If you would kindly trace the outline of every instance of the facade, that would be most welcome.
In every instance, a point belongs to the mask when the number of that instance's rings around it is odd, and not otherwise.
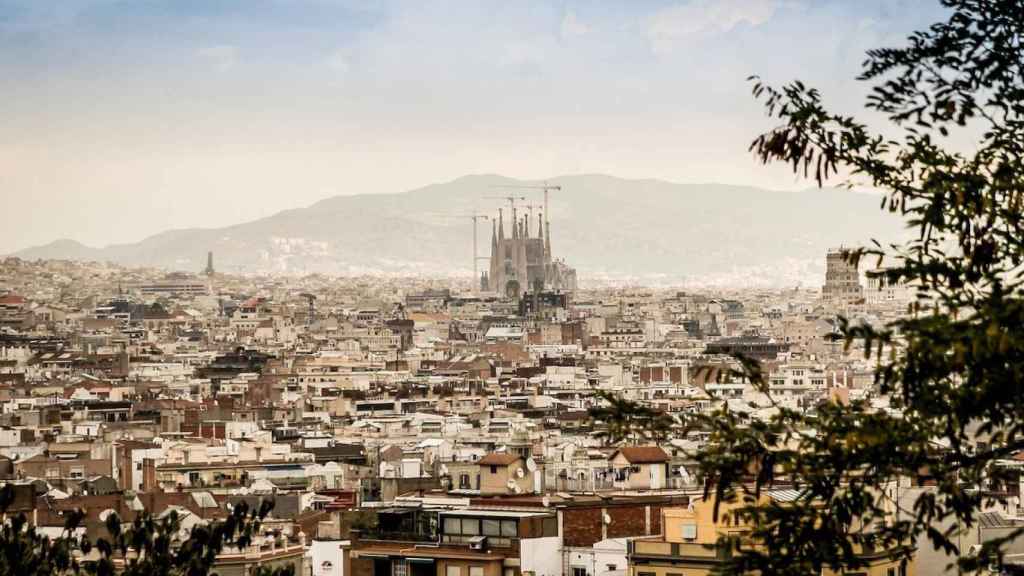
[[[513,207],[510,237],[505,236],[504,215],[500,210],[497,222],[492,228],[491,256],[489,270],[481,281],[481,288],[513,298],[518,298],[525,293],[538,293],[546,290],[571,292],[576,290],[576,271],[561,261],[553,260],[551,251],[550,232],[550,222],[545,222],[542,215],[538,215],[536,234],[531,234],[531,225],[528,217],[519,218]]]
[[[822,296],[825,301],[836,303],[849,302],[859,300],[865,296],[860,281],[859,267],[847,261],[844,250],[840,249],[833,249],[826,254],[826,276],[825,283],[822,288]]]
[[[540,576],[561,576],[557,519],[553,513],[467,509],[450,511],[413,508],[392,508],[378,512],[378,528],[370,532],[352,532],[350,558],[351,576],[519,576],[528,572]]]
[[[716,520],[713,500],[702,499],[693,501],[687,508],[667,508],[662,511],[662,535],[654,538],[638,538],[629,542],[627,576],[705,576],[717,573],[728,559],[728,551],[717,546],[718,538],[725,536],[742,536],[751,529],[735,512],[738,505],[722,502]],[[862,576],[914,576],[914,560],[905,560],[902,555],[907,552],[905,547],[884,550],[861,550],[859,556],[865,565],[854,570],[837,573],[827,568],[822,571],[823,576],[855,575]],[[794,491],[783,490],[762,495],[766,505],[769,498],[783,503],[793,497]]]
[[[669,457],[660,447],[652,446],[629,446],[618,449],[608,461],[615,473],[614,487],[632,489],[659,489],[667,487],[667,482],[669,470]]]
[[[528,493],[532,491],[534,482],[533,473],[528,469],[526,460],[520,456],[509,453],[491,453],[478,461],[480,482],[479,488],[482,495],[517,494]]]

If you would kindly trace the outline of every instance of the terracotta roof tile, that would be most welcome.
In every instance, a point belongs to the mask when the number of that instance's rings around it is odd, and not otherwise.
[[[477,462],[481,465],[509,466],[521,458],[515,454],[492,452],[482,458]]]
[[[631,447],[622,447],[616,452],[622,454],[625,459],[632,464],[639,464],[669,462],[669,455],[661,448],[656,446],[633,446]]]

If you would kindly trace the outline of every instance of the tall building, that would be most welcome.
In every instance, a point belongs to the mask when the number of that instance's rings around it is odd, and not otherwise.
[[[829,250],[826,257],[826,274],[825,283],[822,288],[822,296],[825,301],[834,302],[847,302],[863,298],[863,287],[861,286],[858,266],[847,261],[843,248]]]
[[[513,207],[511,221],[511,233],[506,237],[503,211],[499,210],[497,221],[492,221],[492,238],[489,270],[481,278],[481,287],[515,298],[527,292],[538,292],[546,290],[571,291],[576,290],[576,271],[561,261],[552,259],[551,246],[550,223],[538,214],[536,234],[531,231],[529,216],[520,218]]]
[[[204,273],[207,276],[213,276],[215,273],[213,262],[213,252],[209,250],[208,254],[207,263]]]

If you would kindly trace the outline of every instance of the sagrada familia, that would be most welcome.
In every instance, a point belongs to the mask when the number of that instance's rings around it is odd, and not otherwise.
[[[497,221],[492,221],[492,239],[489,271],[483,273],[480,280],[481,290],[499,293],[511,298],[520,298],[523,294],[547,291],[572,292],[576,290],[576,271],[561,260],[552,259],[551,245],[550,222],[545,220],[543,214],[538,214],[536,235],[532,235],[528,216],[519,217],[513,206],[510,236],[506,238],[503,213],[500,209]]]

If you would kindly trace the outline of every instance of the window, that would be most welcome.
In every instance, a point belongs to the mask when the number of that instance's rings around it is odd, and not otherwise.
[[[482,533],[486,536],[501,536],[500,521],[496,519],[484,519],[482,522]]]
[[[461,566],[456,566],[448,565],[446,568],[446,576],[461,576]]]
[[[447,517],[444,520],[444,533],[447,535],[460,535],[475,536],[480,535],[480,519],[467,518]]]
[[[502,524],[501,520],[485,519],[482,521],[483,535],[486,536],[502,536]]]
[[[572,576],[587,576],[587,573],[586,568],[582,567],[572,567]]]
[[[481,566],[471,566],[469,569],[469,576],[484,576],[484,568]]]
[[[406,576],[407,573],[406,568],[406,562],[403,560],[397,560],[392,562],[392,567],[393,569],[392,576]]]
[[[887,572],[887,576],[896,576],[896,569],[894,568],[889,568]]]
[[[543,537],[554,537],[558,536],[558,522],[556,517],[552,517],[550,518],[545,518],[542,525],[543,533]]]
[[[656,576],[654,572],[639,572],[638,571],[637,576]]]
[[[490,467],[490,473],[492,474],[496,474],[497,472],[497,466],[493,465],[491,466]]]
[[[518,537],[517,521],[513,520],[501,520],[501,535],[504,537]]]

